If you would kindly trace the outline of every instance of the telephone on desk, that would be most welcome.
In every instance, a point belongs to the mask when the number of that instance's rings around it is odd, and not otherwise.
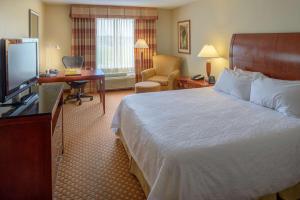
[[[205,77],[203,75],[199,74],[199,75],[192,76],[191,80],[192,79],[193,80],[204,80]],[[209,76],[207,82],[210,84],[215,84],[215,77],[213,76]]]
[[[194,76],[192,76],[192,80],[204,80],[204,76],[200,74]]]
[[[52,77],[57,76],[57,75],[59,72],[59,70],[55,69],[49,69],[48,71],[48,69],[44,72],[46,73],[40,73],[39,76],[42,77]]]

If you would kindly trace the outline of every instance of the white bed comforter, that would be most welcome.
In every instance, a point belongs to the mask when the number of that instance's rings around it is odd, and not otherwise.
[[[124,98],[118,108],[113,119],[112,126],[114,130],[121,129],[124,138],[131,154],[142,171],[151,188],[148,198],[150,200],[228,200],[254,199],[262,195],[279,191],[300,181],[300,119],[286,117],[275,111],[262,107],[216,92],[210,88],[205,88],[133,95]]]

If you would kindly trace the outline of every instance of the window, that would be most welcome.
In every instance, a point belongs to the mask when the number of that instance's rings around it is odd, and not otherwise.
[[[102,69],[106,73],[116,73],[120,72],[129,73],[134,73],[134,19],[105,18],[97,19],[97,28],[96,59],[97,67]]]

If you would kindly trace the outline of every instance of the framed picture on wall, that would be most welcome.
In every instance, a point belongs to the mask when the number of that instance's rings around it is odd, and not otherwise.
[[[39,14],[36,12],[30,9],[29,12],[29,37],[32,38],[39,38]]]
[[[179,21],[178,24],[178,52],[181,53],[190,54],[191,52],[191,31],[190,33],[191,28],[191,24],[190,20],[186,20],[182,21]]]

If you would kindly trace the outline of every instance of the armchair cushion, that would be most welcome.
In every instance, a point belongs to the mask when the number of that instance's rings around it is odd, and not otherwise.
[[[168,77],[166,76],[153,76],[149,78],[148,81],[158,82],[159,83],[163,86],[168,86]]]

